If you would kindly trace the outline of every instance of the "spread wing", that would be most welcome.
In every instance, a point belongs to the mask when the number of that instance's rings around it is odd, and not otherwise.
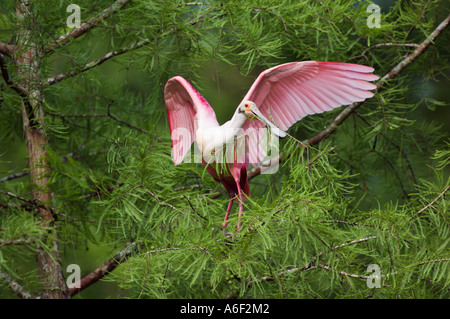
[[[166,83],[164,93],[166,107],[172,143],[172,155],[175,165],[179,165],[186,155],[195,139],[195,135],[197,130],[197,123],[200,118],[217,122],[213,109],[198,91],[194,89],[192,85],[179,75],[172,78]]]
[[[379,77],[373,74],[374,68],[356,64],[313,61],[304,61],[283,64],[264,71],[257,78],[243,100],[249,100],[254,102],[265,117],[271,121],[282,130],[286,130],[295,123],[308,115],[328,111],[343,105],[348,105],[372,97],[373,93],[369,91],[377,87],[373,84],[366,81],[375,81]],[[247,121],[244,127],[244,131],[249,137],[249,159],[252,164],[259,164],[265,157],[267,150],[267,139],[263,123],[259,121]]]

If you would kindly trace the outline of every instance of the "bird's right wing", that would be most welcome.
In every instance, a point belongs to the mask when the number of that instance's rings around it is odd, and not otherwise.
[[[170,79],[165,86],[164,95],[172,143],[172,156],[175,165],[180,164],[186,155],[195,139],[195,135],[197,130],[197,121],[201,118],[208,118],[208,116],[213,116],[215,120],[214,112],[208,103],[192,85],[179,75]]]

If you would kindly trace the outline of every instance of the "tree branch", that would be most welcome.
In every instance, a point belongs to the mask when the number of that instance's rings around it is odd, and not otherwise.
[[[139,131],[143,133],[148,135],[149,133],[147,130],[140,128],[127,122],[123,120],[118,118],[110,113],[110,108],[113,103],[114,103],[114,99],[112,102],[108,104],[107,111],[107,116],[112,119],[129,127]]]
[[[25,299],[39,299],[39,297],[32,295],[27,291],[18,283],[12,278],[8,275],[4,273],[0,273],[0,279],[1,279],[7,283],[13,292],[17,294],[20,298]]]
[[[395,66],[380,79],[376,82],[377,91],[381,90],[388,80],[392,79],[398,75],[424,52],[428,49],[428,48],[445,29],[450,22],[450,15],[448,15],[438,26],[414,51]],[[354,103],[346,107],[323,131],[312,137],[302,142],[303,144],[310,145],[315,145],[332,134],[352,113],[364,103],[364,101]],[[248,172],[248,180],[257,176],[261,173],[261,167],[256,167]],[[279,157],[280,163],[283,159],[283,155]]]
[[[409,159],[406,151],[398,144],[393,141],[385,134],[381,132],[377,133],[384,137],[391,145],[392,145],[399,150],[404,158],[409,170],[410,170],[412,179],[414,184],[417,184],[417,180],[411,163]],[[363,122],[371,128],[373,129],[373,127],[370,123],[370,122],[357,112],[353,113],[358,116]]]
[[[53,52],[56,48],[60,48],[68,43],[72,40],[77,38],[85,34],[97,25],[100,21],[105,20],[115,13],[126,4],[131,0],[116,0],[111,6],[106,9],[99,15],[86,21],[86,22],[80,25],[80,27],[73,29],[64,35],[61,36],[54,42],[47,44],[45,51],[47,53]]]
[[[343,276],[345,276],[353,278],[366,279],[371,278],[371,276],[365,275],[360,275],[346,272],[332,269],[328,265],[324,264],[318,264],[317,266],[313,266],[313,268],[319,268],[324,269],[330,271],[334,271],[339,274]]]
[[[3,78],[6,84],[18,94],[25,100],[28,100],[28,95],[26,90],[21,87],[11,79],[9,73],[7,69],[5,60],[4,59],[2,54],[0,54],[0,70]]]
[[[10,175],[0,179],[0,183],[6,182],[7,181],[18,178],[25,176],[29,174],[29,170],[18,173],[14,173]]]
[[[416,49],[420,46],[418,44],[412,43],[379,43],[381,44],[376,44],[369,47],[362,52],[362,55],[364,55],[370,50],[374,48],[390,46],[403,47],[411,47]]]
[[[432,207],[434,203],[438,200],[450,189],[450,185],[449,185],[432,201],[431,202],[421,209],[410,218],[412,219],[414,218],[430,207]]]
[[[27,234],[24,234],[20,237],[24,237],[23,238],[8,240],[1,240],[0,238],[0,248],[5,246],[12,245],[24,245],[33,243],[35,241],[31,238],[27,237]]]
[[[157,197],[154,193],[147,189],[145,190],[160,203],[164,204],[165,205],[178,212],[182,215],[185,215],[183,211],[182,211],[176,207]]]
[[[20,196],[15,194],[8,191],[0,190],[0,194],[3,194],[13,198],[17,199],[35,207],[39,209],[44,209],[49,211],[53,211],[47,207],[41,202],[36,199],[31,200]]]
[[[12,59],[14,59],[14,54],[15,46],[11,44],[3,43],[5,42],[0,42],[0,54],[3,54],[7,56]]]
[[[34,110],[29,100],[28,94],[27,91],[14,81],[11,79],[9,73],[7,69],[5,60],[4,59],[2,54],[0,52],[0,71],[5,82],[8,86],[12,89],[21,97],[25,107],[28,118],[30,122],[31,126],[33,126],[36,124],[35,119]]]
[[[369,51],[375,48],[382,47],[387,47],[391,46],[398,47],[407,47],[418,48],[419,46],[418,44],[412,43],[380,43],[371,46],[364,50],[360,55],[354,56],[346,60],[346,62],[354,59],[363,57],[367,60],[368,60],[366,54]]]
[[[112,51],[107,54],[101,58],[97,60],[91,62],[87,64],[82,68],[78,70],[67,73],[66,74],[62,73],[53,77],[49,78],[43,85],[52,85],[61,81],[67,78],[73,77],[100,65],[106,61],[114,57],[128,52],[139,48],[145,45],[150,43],[150,40],[146,40],[139,41],[139,42],[133,45],[125,47],[121,49]]]
[[[137,245],[136,243],[129,243],[129,244],[101,266],[96,269],[83,277],[78,281],[68,287],[68,293],[71,298],[76,294],[90,286],[99,280],[106,276],[115,269],[122,263],[128,259],[136,249]]]
[[[318,268],[322,268],[327,270],[331,270],[329,266],[322,264],[314,264],[323,254],[323,252],[321,252],[312,258],[308,264],[303,267],[296,267],[283,271],[279,272],[276,276],[270,275],[272,276],[263,276],[256,279],[256,281],[271,281],[277,277],[297,272],[304,272],[312,270]],[[351,241],[332,247],[329,251],[333,251],[340,248],[347,246],[356,244],[368,241],[377,238],[376,236],[369,236],[371,237],[366,237]],[[363,276],[346,273],[341,271],[336,272],[342,275],[348,275],[346,276],[361,278],[361,277],[368,278],[365,276]],[[252,285],[255,281],[249,281],[247,285]]]
[[[143,129],[125,121],[111,114],[110,110],[111,106],[115,101],[111,100],[107,107],[107,113],[105,114],[52,114],[55,116],[63,118],[66,117],[77,117],[82,118],[103,117],[108,117],[131,128],[139,131],[147,135],[150,134],[147,130]]]

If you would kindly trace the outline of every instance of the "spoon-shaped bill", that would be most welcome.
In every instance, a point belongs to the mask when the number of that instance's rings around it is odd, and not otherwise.
[[[286,133],[280,129],[268,120],[259,110],[255,105],[252,105],[251,110],[251,111],[257,118],[270,127],[271,130],[277,137],[282,138],[286,137]]]

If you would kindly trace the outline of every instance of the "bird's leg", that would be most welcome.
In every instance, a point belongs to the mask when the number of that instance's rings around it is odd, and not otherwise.
[[[242,223],[241,219],[243,214],[243,199],[242,192],[240,186],[239,181],[236,181],[237,188],[238,190],[239,208],[238,223],[237,228],[237,230],[239,233]]]
[[[230,212],[232,207],[234,194],[229,193],[229,201],[226,214],[224,220],[223,224],[221,225],[225,228],[226,228],[228,224],[227,221],[229,217]]]

